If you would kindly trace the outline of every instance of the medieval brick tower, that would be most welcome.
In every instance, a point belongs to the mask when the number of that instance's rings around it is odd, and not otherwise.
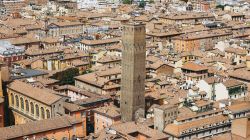
[[[145,45],[146,47],[145,34],[145,25],[140,23],[130,23],[123,25],[123,30],[122,41],[123,45],[122,58],[122,68],[121,91],[121,111],[122,121],[133,121],[140,117],[144,117],[145,111],[145,99],[144,95],[145,87],[145,64],[146,50]]]

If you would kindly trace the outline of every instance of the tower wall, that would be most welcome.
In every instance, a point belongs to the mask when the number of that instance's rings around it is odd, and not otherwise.
[[[145,99],[144,95],[145,87],[145,77],[146,73],[145,64],[146,51],[145,30],[145,25],[143,24],[138,24],[134,23],[132,24],[125,24],[123,27],[122,44],[123,42],[122,61],[122,68],[121,91],[121,109],[122,121],[133,121],[137,118],[140,117],[144,117]]]

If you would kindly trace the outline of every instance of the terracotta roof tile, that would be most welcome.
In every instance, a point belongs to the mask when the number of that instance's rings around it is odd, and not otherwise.
[[[81,123],[81,121],[80,119],[76,119],[73,117],[67,116],[67,115],[65,116],[48,119],[43,119],[45,120],[31,122],[24,124],[7,127],[0,128],[0,139],[9,139],[22,138],[25,136],[33,136],[33,134],[38,133],[47,132],[53,130],[57,130],[61,128],[70,127],[71,127],[75,124],[77,124]]]
[[[185,63],[182,67],[182,69],[192,70],[193,71],[197,71],[208,70],[208,67],[204,65],[197,64],[193,62],[189,62]]]
[[[33,85],[19,80],[16,80],[14,81],[8,85],[8,88],[29,97],[38,101],[45,104],[50,105],[61,99],[62,98],[54,93],[56,92],[45,88],[36,87],[32,86]]]

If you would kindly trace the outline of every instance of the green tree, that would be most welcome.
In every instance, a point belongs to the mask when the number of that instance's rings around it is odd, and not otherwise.
[[[132,0],[123,0],[123,4],[132,4]]]
[[[221,9],[224,10],[224,6],[222,5],[217,5],[216,7],[217,9]]]
[[[141,0],[139,4],[140,9],[141,8],[144,8],[146,4],[144,0]]]
[[[149,4],[153,4],[154,2],[154,0],[149,0]]]
[[[86,74],[94,72],[90,69],[86,69],[88,70],[83,71],[82,74]]]
[[[64,71],[55,73],[52,77],[53,78],[58,80],[61,82],[58,84],[62,85],[67,84],[74,84],[74,77],[79,75],[79,71],[78,68],[70,68]]]

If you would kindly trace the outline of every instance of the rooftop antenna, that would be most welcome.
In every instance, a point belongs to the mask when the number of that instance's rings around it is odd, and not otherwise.
[[[3,15],[7,13],[6,12],[5,9],[6,11],[5,6],[3,3],[3,0],[0,0],[0,18],[2,14]]]
[[[48,30],[49,32],[48,25],[48,19],[46,15],[45,20],[45,33],[47,38],[48,36]]]
[[[48,17],[50,14],[50,12],[48,8],[45,12],[45,21],[44,19],[45,23],[45,33],[47,38],[48,36],[48,31],[49,33],[48,25],[48,21],[49,21]]]

